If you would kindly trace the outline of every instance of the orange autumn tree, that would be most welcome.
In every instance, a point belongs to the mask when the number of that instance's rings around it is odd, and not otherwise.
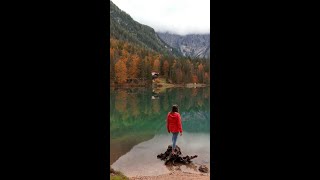
[[[131,78],[137,78],[138,76],[139,71],[139,67],[140,59],[138,55],[134,54],[135,55],[132,55],[129,61],[128,72],[128,76]]]
[[[192,78],[192,83],[198,83],[198,77],[195,75],[193,75]]]
[[[200,83],[203,83],[204,75],[204,68],[201,62],[198,66],[198,81],[199,79]]]
[[[125,83],[127,79],[127,70],[126,63],[125,63],[123,58],[121,58],[115,65],[115,73],[116,81],[121,84],[121,83]]]
[[[209,83],[210,81],[210,77],[208,73],[206,72],[205,71],[204,77],[205,83]]]
[[[178,84],[182,83],[183,75],[182,70],[180,69],[176,69],[176,81]]]
[[[113,60],[114,58],[115,53],[115,49],[111,47],[110,50],[110,59]]]
[[[211,61],[199,58],[194,59],[181,57],[175,57],[169,54],[162,54],[131,43],[128,41],[119,40],[111,37],[110,40],[110,84],[117,85],[113,83],[126,83],[128,78],[129,80],[131,78],[136,79],[130,84],[143,82],[143,84],[151,83],[151,77],[150,75],[153,70],[159,73],[168,81],[172,83],[210,83],[210,62]]]
[[[115,56],[115,49],[114,48],[110,48],[110,80],[114,80],[114,70]]]
[[[160,68],[160,61],[158,57],[156,57],[158,58],[154,60],[153,67],[153,71],[158,72],[159,72]]]
[[[165,60],[163,64],[163,69],[164,75],[167,79],[168,75],[169,69],[169,64],[167,60]]]
[[[121,56],[127,58],[129,57],[129,53],[126,49],[122,49],[121,52]]]

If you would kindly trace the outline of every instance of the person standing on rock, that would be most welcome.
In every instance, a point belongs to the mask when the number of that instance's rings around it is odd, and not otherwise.
[[[182,136],[182,126],[181,117],[178,110],[178,105],[173,105],[172,108],[171,112],[168,113],[167,118],[167,127],[168,133],[172,133],[172,154],[175,154],[174,150],[175,150],[177,138],[179,133],[180,133],[180,136]]]

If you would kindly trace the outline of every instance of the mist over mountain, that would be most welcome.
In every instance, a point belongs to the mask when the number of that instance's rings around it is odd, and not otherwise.
[[[150,49],[156,52],[178,56],[182,55],[176,50],[172,48],[162,40],[158,36],[154,29],[148,26],[142,24],[132,19],[130,15],[120,9],[110,0],[110,37],[115,39],[122,40],[138,45],[147,49]]]
[[[205,58],[209,59],[210,57],[210,34],[191,34],[183,36],[166,32],[167,33],[157,32],[158,36],[165,42],[172,47],[178,50],[183,56],[195,58]]]
[[[210,44],[210,35],[190,35],[182,36],[165,33],[163,34],[157,34],[153,28],[135,21],[130,15],[120,9],[110,0],[110,82],[110,86],[115,87],[151,87],[156,80],[151,72],[157,72],[158,76],[157,83],[180,84],[186,85],[190,83],[195,84],[210,84]]]

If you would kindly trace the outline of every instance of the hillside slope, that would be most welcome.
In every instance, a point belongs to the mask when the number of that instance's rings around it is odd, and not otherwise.
[[[160,53],[178,56],[182,55],[176,50],[172,48],[162,40],[158,36],[154,29],[148,26],[142,24],[132,19],[130,15],[120,9],[110,0],[110,36],[115,39],[127,41],[134,44]]]

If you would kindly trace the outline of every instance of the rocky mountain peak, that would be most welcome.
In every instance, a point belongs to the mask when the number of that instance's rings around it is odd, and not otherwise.
[[[176,49],[182,54],[185,56],[195,58],[210,58],[210,34],[191,34],[183,36],[166,32],[165,33],[159,32],[157,32],[157,33],[161,39],[172,47]]]

